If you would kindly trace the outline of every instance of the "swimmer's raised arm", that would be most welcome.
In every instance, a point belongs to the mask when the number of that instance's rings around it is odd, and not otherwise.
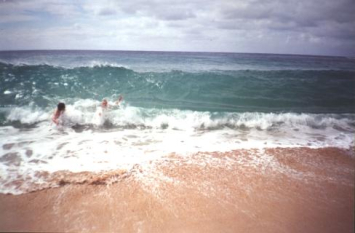
[[[119,105],[122,100],[123,100],[123,96],[121,94],[118,99],[115,103],[117,105]]]

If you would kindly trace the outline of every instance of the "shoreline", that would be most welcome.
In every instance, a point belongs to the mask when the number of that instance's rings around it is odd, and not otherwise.
[[[308,148],[272,148],[261,151],[257,149],[244,149],[223,153],[197,153],[187,158],[172,154],[160,163],[145,167],[136,166],[130,171],[113,171],[96,175],[91,173],[55,175],[60,186],[18,195],[0,194],[0,231],[43,231],[146,232],[354,232],[354,156],[349,155],[353,150],[348,151],[335,148],[312,149]]]

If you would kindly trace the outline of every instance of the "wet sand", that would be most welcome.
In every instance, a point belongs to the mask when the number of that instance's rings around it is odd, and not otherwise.
[[[241,150],[225,153],[200,153],[187,157],[172,154],[162,161],[145,166],[136,165],[131,171],[112,171],[100,174],[84,173],[58,173],[51,179],[61,186],[19,195],[0,194],[0,231],[7,231],[124,232],[334,232],[354,232],[354,157],[351,152],[333,148],[321,149],[298,148],[288,149],[275,148],[264,150]]]

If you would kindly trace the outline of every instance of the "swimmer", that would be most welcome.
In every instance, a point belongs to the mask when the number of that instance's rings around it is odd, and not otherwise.
[[[105,99],[104,98],[101,104],[102,112],[106,111],[109,107],[108,101]],[[119,105],[120,103],[123,99],[124,98],[120,95],[119,99],[115,102],[115,105]],[[100,111],[99,116],[100,116],[102,115]]]
[[[57,108],[54,113],[52,119],[52,120],[57,126],[59,123],[59,118],[64,114],[65,108],[65,104],[63,103],[59,103],[57,106]]]

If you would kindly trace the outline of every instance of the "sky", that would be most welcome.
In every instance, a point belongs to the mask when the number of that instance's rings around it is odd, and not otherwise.
[[[256,53],[301,54],[355,56],[355,0],[172,0],[96,0],[91,1],[79,0],[0,0],[0,50],[72,49],[77,50],[115,50],[172,51],[225,52]]]

